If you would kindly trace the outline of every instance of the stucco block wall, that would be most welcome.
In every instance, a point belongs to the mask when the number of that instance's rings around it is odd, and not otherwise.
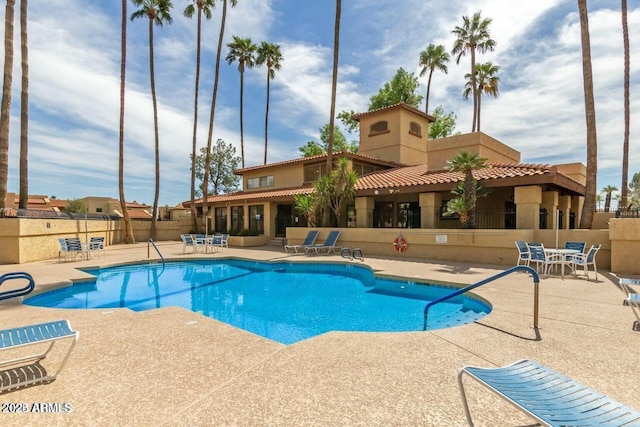
[[[611,241],[611,255],[612,261],[611,270],[617,274],[640,275],[640,219],[612,218],[609,222],[609,234]]]

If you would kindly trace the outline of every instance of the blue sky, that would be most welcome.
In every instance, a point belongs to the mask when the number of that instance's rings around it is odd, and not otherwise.
[[[478,56],[478,62],[492,61],[501,67],[499,98],[483,98],[482,131],[519,150],[525,163],[586,162],[586,140],[579,23],[576,0],[540,0],[532,3],[507,0],[460,1],[410,0],[351,0],[343,2],[337,110],[366,111],[370,97],[402,67],[419,75],[418,56],[429,43],[444,44],[450,51],[454,38],[450,31],[463,22],[461,17],[478,11],[493,21],[490,28],[497,45],[495,52]],[[118,142],[120,38],[120,1],[92,2],[78,0],[50,0],[44,8],[41,2],[29,2],[30,80],[29,193],[68,198],[91,196],[118,197]],[[271,85],[268,161],[273,162],[298,157],[298,147],[319,136],[319,128],[329,121],[335,1],[310,2],[295,0],[238,0],[238,6],[228,11],[225,45],[233,35],[280,44],[284,60]],[[155,68],[160,127],[161,176],[160,205],[174,205],[190,198],[190,156],[192,140],[196,21],[182,16],[188,0],[173,0],[173,24],[155,28]],[[623,61],[620,1],[590,0],[589,6],[598,134],[598,189],[610,184],[620,188],[623,133]],[[153,122],[149,83],[147,20],[129,21],[125,135],[125,193],[128,200],[152,204],[154,192]],[[245,158],[247,166],[263,163],[266,68],[258,68],[245,72]],[[429,106],[441,106],[457,115],[457,132],[471,131],[472,101],[463,99],[464,75],[470,68],[469,57],[463,57],[458,66],[452,58],[448,74],[434,73]],[[239,148],[239,75],[236,65],[222,61],[213,139],[221,138]],[[640,66],[636,60],[640,38],[640,2],[633,0],[628,4],[631,47],[631,144],[629,164],[630,176],[640,171],[640,119]],[[206,144],[215,55],[222,6],[220,2],[211,21],[204,21],[198,136],[198,147]],[[9,191],[18,192],[20,64],[18,8],[16,4],[13,102],[10,136]],[[426,90],[426,77],[420,79],[422,95]],[[129,16],[135,8],[129,3]]]

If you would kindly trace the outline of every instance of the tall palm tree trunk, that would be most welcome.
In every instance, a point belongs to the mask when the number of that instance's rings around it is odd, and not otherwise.
[[[21,99],[20,140],[20,164],[19,185],[20,189],[19,204],[19,208],[26,209],[28,206],[28,118],[29,106],[28,102],[29,84],[28,53],[28,37],[27,24],[28,0],[21,0],[20,7],[21,47],[21,68],[22,72],[21,81]]]
[[[153,209],[153,216],[151,225],[150,236],[153,240],[156,240],[157,230],[158,202],[159,197],[160,181],[159,143],[159,133],[158,122],[157,103],[155,87],[154,62],[153,33],[153,20],[149,18],[149,29],[150,79],[153,109],[154,125],[154,139],[155,161],[155,187]]]
[[[196,234],[198,231],[198,225],[196,211],[194,207],[195,205],[196,177],[195,171],[196,163],[197,141],[198,102],[199,92],[200,64],[201,56],[201,32],[202,10],[199,6],[198,8],[197,25],[197,36],[196,63],[194,105],[194,117],[192,143],[191,176],[191,216],[192,228]]]
[[[4,43],[5,55],[2,97],[0,108],[0,208],[6,207],[6,203],[8,176],[9,127],[10,125],[10,115],[12,84],[13,58],[14,8],[15,4],[15,0],[6,0],[5,17],[5,34]]]
[[[592,225],[595,208],[597,177],[597,148],[596,117],[593,87],[593,82],[588,17],[587,4],[586,0],[578,0],[578,4],[580,19],[582,54],[585,106],[587,133],[587,158],[585,202],[583,206],[580,224],[580,228],[590,229]]]
[[[477,122],[478,98],[478,92],[476,82],[476,75],[475,52],[475,46],[471,51],[471,60],[472,64],[471,69],[471,78],[473,98],[473,119],[472,132],[476,132]]]
[[[429,114],[428,113],[429,109],[428,108],[430,92],[430,88],[433,72],[433,68],[429,73],[427,88],[426,94],[426,98],[425,113]]]
[[[621,196],[620,204],[625,209],[628,205],[628,168],[629,146],[630,122],[630,95],[629,91],[630,77],[630,65],[629,38],[627,14],[627,0],[621,0],[622,25],[623,33],[624,59],[624,131],[623,154],[622,173]]]
[[[265,124],[265,137],[264,160],[264,164],[267,165],[267,155],[268,133],[268,118],[269,112],[270,90],[270,68],[268,65],[267,70],[267,94],[266,101]]]
[[[218,88],[220,61],[226,20],[227,6],[227,0],[223,0],[223,8],[220,29],[215,66],[214,82],[210,113],[209,128],[205,159],[203,185],[203,213],[204,221],[207,221],[208,209],[208,191],[210,168],[211,159],[212,139],[214,123],[216,101]],[[191,209],[196,209],[193,205]]]
[[[334,138],[335,116],[336,103],[337,81],[338,73],[339,51],[340,17],[341,19],[341,0],[336,0],[336,6],[334,30],[333,70],[332,77],[332,85],[329,129],[329,136],[327,150],[327,165],[326,169],[328,174],[333,170],[333,152]],[[329,209],[324,209],[323,222],[323,226],[329,226],[330,217],[330,213]]]
[[[477,126],[476,131],[480,133],[480,129],[481,119],[480,121],[481,113],[481,102],[482,92],[479,88],[477,91]]]
[[[121,208],[124,219],[125,233],[125,243],[134,243],[135,241],[129,212],[127,208],[124,190],[124,125],[126,73],[126,40],[127,18],[127,0],[122,0],[121,46],[120,90],[120,106],[119,129],[119,195]]]
[[[240,126],[241,148],[241,160],[242,168],[246,167],[245,166],[244,146],[243,131],[243,83],[244,69],[240,73]]]

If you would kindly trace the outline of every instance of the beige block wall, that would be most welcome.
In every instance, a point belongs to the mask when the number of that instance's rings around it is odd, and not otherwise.
[[[250,171],[243,174],[243,187],[244,191],[263,191],[271,189],[286,188],[303,185],[304,175],[304,169],[302,163],[297,164],[285,165],[282,166],[264,169],[260,169],[255,171]],[[274,183],[273,187],[263,187],[252,189],[246,189],[246,180],[250,178],[256,178],[273,175],[274,179]]]
[[[611,270],[617,274],[640,275],[640,219],[614,218],[609,220],[609,233],[611,241]]]
[[[499,162],[516,163],[520,162],[521,156],[520,152],[481,132],[462,134],[428,141],[427,145],[428,167],[429,170],[441,170],[447,168],[447,161],[463,150],[477,153],[482,157],[486,158],[491,162]]]

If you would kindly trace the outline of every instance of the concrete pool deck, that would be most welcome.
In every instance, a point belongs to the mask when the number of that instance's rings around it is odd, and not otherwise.
[[[55,381],[0,394],[0,405],[26,404],[28,413],[0,413],[1,426],[47,425],[74,426],[96,425],[177,426],[462,426],[466,423],[456,376],[462,365],[499,366],[524,358],[536,360],[635,409],[640,409],[640,382],[636,371],[640,360],[640,333],[632,330],[634,315],[622,303],[624,296],[614,275],[604,270],[598,274],[598,281],[552,275],[541,280],[539,331],[533,330],[533,283],[530,276],[519,272],[480,287],[474,292],[491,302],[494,311],[478,322],[451,329],[402,333],[355,333],[333,332],[286,346],[174,306],[138,313],[125,309],[62,310],[26,306],[17,301],[0,302],[0,329],[66,318],[81,335],[65,369]],[[407,253],[394,259],[366,258],[365,263],[379,274],[442,282],[472,284],[506,269],[500,266],[415,260]],[[59,263],[57,259],[19,265],[0,265],[0,274],[22,270],[32,274],[37,284],[36,293],[86,276],[75,268],[147,260],[147,243],[109,246],[103,259]],[[526,426],[536,422],[475,382],[465,381],[472,413],[477,426]],[[340,256],[310,256],[287,254],[273,247],[249,249],[232,248],[216,254],[183,254],[182,242],[158,242],[159,249],[166,259],[241,257],[264,260],[314,260],[342,262]],[[71,413],[37,413],[31,411],[36,403],[70,403]],[[66,348],[62,342],[42,364],[47,368]],[[159,259],[152,248],[150,259]],[[7,357],[0,352],[0,361]]]

